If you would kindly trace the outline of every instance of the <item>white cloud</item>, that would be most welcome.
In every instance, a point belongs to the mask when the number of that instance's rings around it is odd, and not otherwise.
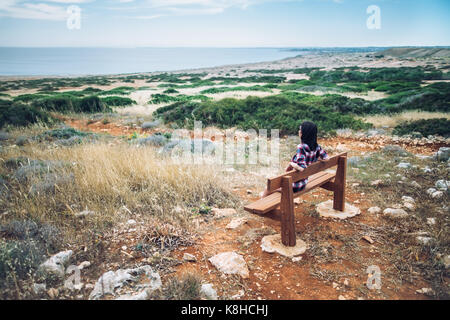
[[[39,3],[35,4],[31,3],[23,3],[23,1],[15,0],[2,0],[2,3],[0,5],[0,16],[5,16],[14,18],[27,19],[53,20],[57,21],[66,19],[68,15],[65,7],[55,5],[51,5],[43,3]]]

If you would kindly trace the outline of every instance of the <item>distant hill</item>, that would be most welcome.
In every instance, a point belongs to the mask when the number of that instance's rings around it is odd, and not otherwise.
[[[450,48],[436,47],[437,48],[427,47],[403,47],[399,48],[392,48],[378,52],[386,56],[392,56],[400,58],[417,58],[440,57],[450,57]]]

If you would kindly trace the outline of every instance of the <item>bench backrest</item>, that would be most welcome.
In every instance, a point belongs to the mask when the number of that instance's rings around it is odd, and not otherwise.
[[[332,167],[338,165],[339,158],[347,156],[347,153],[342,153],[335,156],[330,157],[328,161],[318,161],[313,163],[304,170],[303,171],[293,170],[272,178],[267,179],[267,188],[270,193],[277,189],[281,187],[281,181],[284,176],[292,176],[292,182],[297,182],[297,181],[305,179],[314,174]]]

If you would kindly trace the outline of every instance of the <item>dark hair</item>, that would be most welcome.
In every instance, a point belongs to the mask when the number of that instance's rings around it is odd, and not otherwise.
[[[300,126],[301,134],[302,132],[301,142],[308,145],[311,151],[315,151],[318,145],[317,142],[317,127],[313,122],[305,121]]]

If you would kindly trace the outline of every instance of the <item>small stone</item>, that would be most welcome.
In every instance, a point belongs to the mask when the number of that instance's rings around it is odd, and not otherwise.
[[[226,229],[235,229],[244,224],[248,221],[248,219],[244,217],[240,217],[242,218],[236,218],[232,219],[232,220],[228,225],[227,223]]]
[[[397,166],[398,168],[407,169],[411,167],[411,164],[407,162],[400,162]]]
[[[338,300],[347,300],[343,295],[339,295]]]
[[[375,243],[374,242],[374,241],[370,236],[366,235],[361,238],[363,239],[370,243],[371,244]]]
[[[436,159],[439,161],[444,161],[442,162],[448,161],[449,158],[450,160],[450,147],[441,147],[436,154]]]
[[[249,273],[248,268],[246,263],[242,256],[233,251],[234,252],[224,252],[216,255],[210,258],[209,260],[218,270],[224,274],[237,274],[244,278],[249,278]]]
[[[421,236],[417,236],[416,238],[418,242],[424,245],[426,245],[432,242],[433,238],[429,237]]]
[[[377,186],[383,182],[382,180],[378,179],[379,180],[375,180],[370,183],[372,186]]]
[[[296,245],[292,247],[283,245],[281,241],[281,234],[275,234],[273,235],[268,235],[264,237],[261,242],[261,247],[263,251],[270,253],[276,252],[281,255],[292,258],[299,255],[303,254],[306,250],[307,246],[305,242],[298,238],[296,240]]]
[[[292,262],[298,262],[302,260],[302,256],[297,256],[299,257],[294,257],[292,258]]]
[[[44,283],[35,283],[33,286],[33,292],[37,295],[39,295],[45,292],[46,292],[47,288],[46,290],[46,284]]]
[[[328,218],[333,218],[344,219],[348,218],[353,217],[360,214],[360,209],[348,203],[345,204],[345,208],[344,211],[335,210],[333,207],[333,200],[327,200],[327,201],[320,203],[316,206],[316,210],[319,214],[321,217]]]
[[[403,208],[404,207],[410,210],[414,210],[415,208],[415,204],[413,203],[408,202],[404,202],[403,204]]]
[[[350,280],[346,279],[345,278],[344,283],[345,286],[349,286],[349,281]]]
[[[427,189],[426,193],[431,196],[432,196],[433,193],[437,191],[435,188],[431,188]]]
[[[231,208],[226,208],[222,209],[216,208],[212,208],[212,211],[217,218],[231,216],[236,214],[237,213],[235,209]]]
[[[338,286],[339,285],[335,282],[334,283],[333,281],[332,286],[335,290]]]
[[[428,295],[433,295],[434,293],[433,289],[431,288],[422,288],[415,291],[417,292],[415,293]]]
[[[431,197],[435,199],[439,199],[443,197],[443,195],[444,195],[442,191],[436,191],[432,193]]]
[[[78,265],[78,268],[81,270],[86,268],[90,266],[92,264],[88,261],[84,261]]]
[[[405,210],[401,209],[387,208],[383,211],[383,215],[387,216],[391,218],[404,218],[408,216],[408,214]]]
[[[125,245],[120,248],[125,251],[126,249],[127,251],[127,246]]]
[[[380,208],[376,206],[374,207],[370,207],[368,210],[369,213],[373,214],[377,214],[381,212],[381,208]]]
[[[247,194],[252,194],[252,190],[248,189],[246,191]]]
[[[436,180],[435,186],[437,190],[443,191],[447,191],[450,184],[450,181],[442,180],[438,180],[437,182]]]
[[[426,166],[421,170],[425,173],[431,173],[432,171],[431,167],[430,169],[429,166]]]
[[[184,261],[193,262],[195,262],[197,260],[195,256],[191,254],[187,253],[184,253],[183,258]]]
[[[402,199],[404,202],[415,203],[415,202],[414,198],[407,196],[402,196]]]
[[[435,225],[436,223],[436,219],[433,217],[429,218],[427,218],[427,224],[430,225]]]
[[[202,284],[200,291],[200,294],[204,296],[206,299],[211,300],[217,300],[218,298],[218,296],[216,290],[214,289],[212,284],[206,283],[208,284]]]

